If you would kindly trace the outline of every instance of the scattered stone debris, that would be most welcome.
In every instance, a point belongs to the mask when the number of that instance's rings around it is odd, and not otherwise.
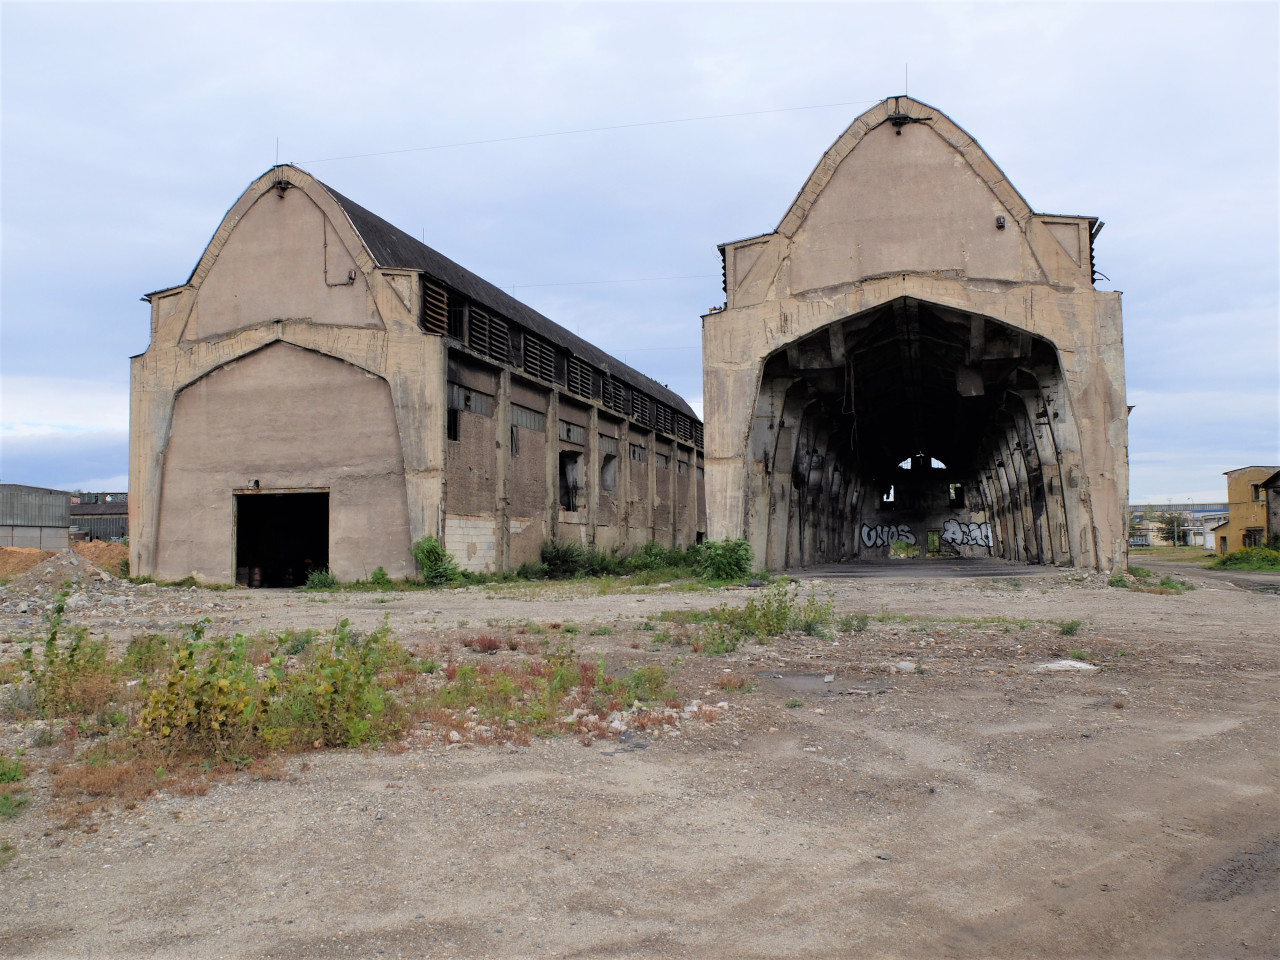
[[[1062,659],[1037,666],[1033,672],[1040,673],[1049,673],[1060,672],[1091,673],[1097,671],[1100,667],[1085,661],[1069,659]]]

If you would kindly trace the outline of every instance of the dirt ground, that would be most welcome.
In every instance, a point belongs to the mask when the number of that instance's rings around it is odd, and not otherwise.
[[[821,637],[793,635],[720,657],[702,657],[643,628],[658,612],[745,602],[751,589],[598,593],[594,585],[529,586],[392,594],[144,588],[84,571],[70,619],[113,641],[209,615],[213,633],[330,626],[344,616],[362,630],[388,619],[401,642],[437,650],[478,632],[509,633],[527,624],[575,623],[577,649],[604,657],[613,670],[654,663],[671,667],[683,702],[723,703],[710,723],[691,712],[675,729],[583,745],[573,739],[535,740],[531,747],[453,747],[415,735],[390,750],[313,753],[284,760],[279,780],[240,779],[198,796],[162,794],[74,829],[60,830],[40,772],[29,777],[33,803],[0,831],[17,855],[0,873],[0,955],[8,957],[573,957],[1246,958],[1280,956],[1280,599],[1189,569],[1182,574],[1199,588],[1177,596],[1124,591],[1067,571],[1012,567],[1004,578],[934,579],[901,574],[805,582],[841,612],[873,615],[864,630]],[[31,634],[62,573],[51,569],[0,591],[0,638]],[[1043,672],[1075,651],[1099,670]],[[726,671],[752,675],[754,688],[726,693],[719,685]],[[31,727],[6,726],[0,750],[31,742]],[[33,768],[55,747],[28,747]],[[0,643],[0,659],[17,655],[18,643]],[[1061,623],[1083,621],[1075,636],[1063,636]]]

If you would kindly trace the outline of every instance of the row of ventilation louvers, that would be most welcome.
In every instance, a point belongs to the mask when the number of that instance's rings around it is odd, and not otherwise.
[[[503,318],[484,311],[472,304],[465,310],[460,298],[429,282],[423,282],[424,328],[427,332],[452,337],[463,342],[473,351],[503,364],[514,366],[544,381],[565,386],[569,392],[593,400],[643,426],[701,447],[703,443],[703,428],[701,424],[613,378]]]

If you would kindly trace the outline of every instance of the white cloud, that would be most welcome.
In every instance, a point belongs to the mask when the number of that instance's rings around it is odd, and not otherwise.
[[[127,434],[129,422],[129,393],[125,384],[50,376],[11,375],[6,374],[0,394],[0,436],[6,439],[67,436],[77,434],[123,432]]]

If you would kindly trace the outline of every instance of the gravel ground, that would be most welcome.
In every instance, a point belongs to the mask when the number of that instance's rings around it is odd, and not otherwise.
[[[208,615],[212,633],[330,627],[343,617],[365,631],[387,619],[406,646],[442,650],[480,632],[507,635],[530,624],[575,623],[575,646],[619,671],[632,664],[669,666],[683,702],[725,703],[656,733],[630,733],[586,747],[570,738],[471,749],[415,734],[383,751],[330,751],[282,760],[275,780],[243,776],[196,796],[164,792],[67,827],[40,766],[67,746],[28,747],[30,805],[0,830],[17,855],[0,873],[0,955],[16,957],[1100,957],[1273,957],[1280,954],[1280,743],[1276,731],[1280,670],[1280,598],[1189,572],[1198,589],[1177,596],[1112,589],[1101,578],[1023,567],[1002,578],[944,579],[904,576],[802,583],[842,613],[870,613],[866,629],[822,638],[793,635],[717,658],[692,654],[675,628],[642,629],[659,612],[743,602],[756,591],[659,588],[601,594],[593,583],[392,594],[340,594],[140,587],[73,566],[82,580],[68,618],[115,644]],[[0,593],[0,640],[33,633],[63,569]],[[32,725],[7,724],[0,736],[5,752],[32,740]],[[1074,651],[1083,652],[1096,671],[1042,672]],[[751,678],[747,690],[723,691],[725,673]],[[0,643],[0,659],[16,656],[19,643]],[[1078,634],[1064,637],[1060,624],[1077,620]]]

